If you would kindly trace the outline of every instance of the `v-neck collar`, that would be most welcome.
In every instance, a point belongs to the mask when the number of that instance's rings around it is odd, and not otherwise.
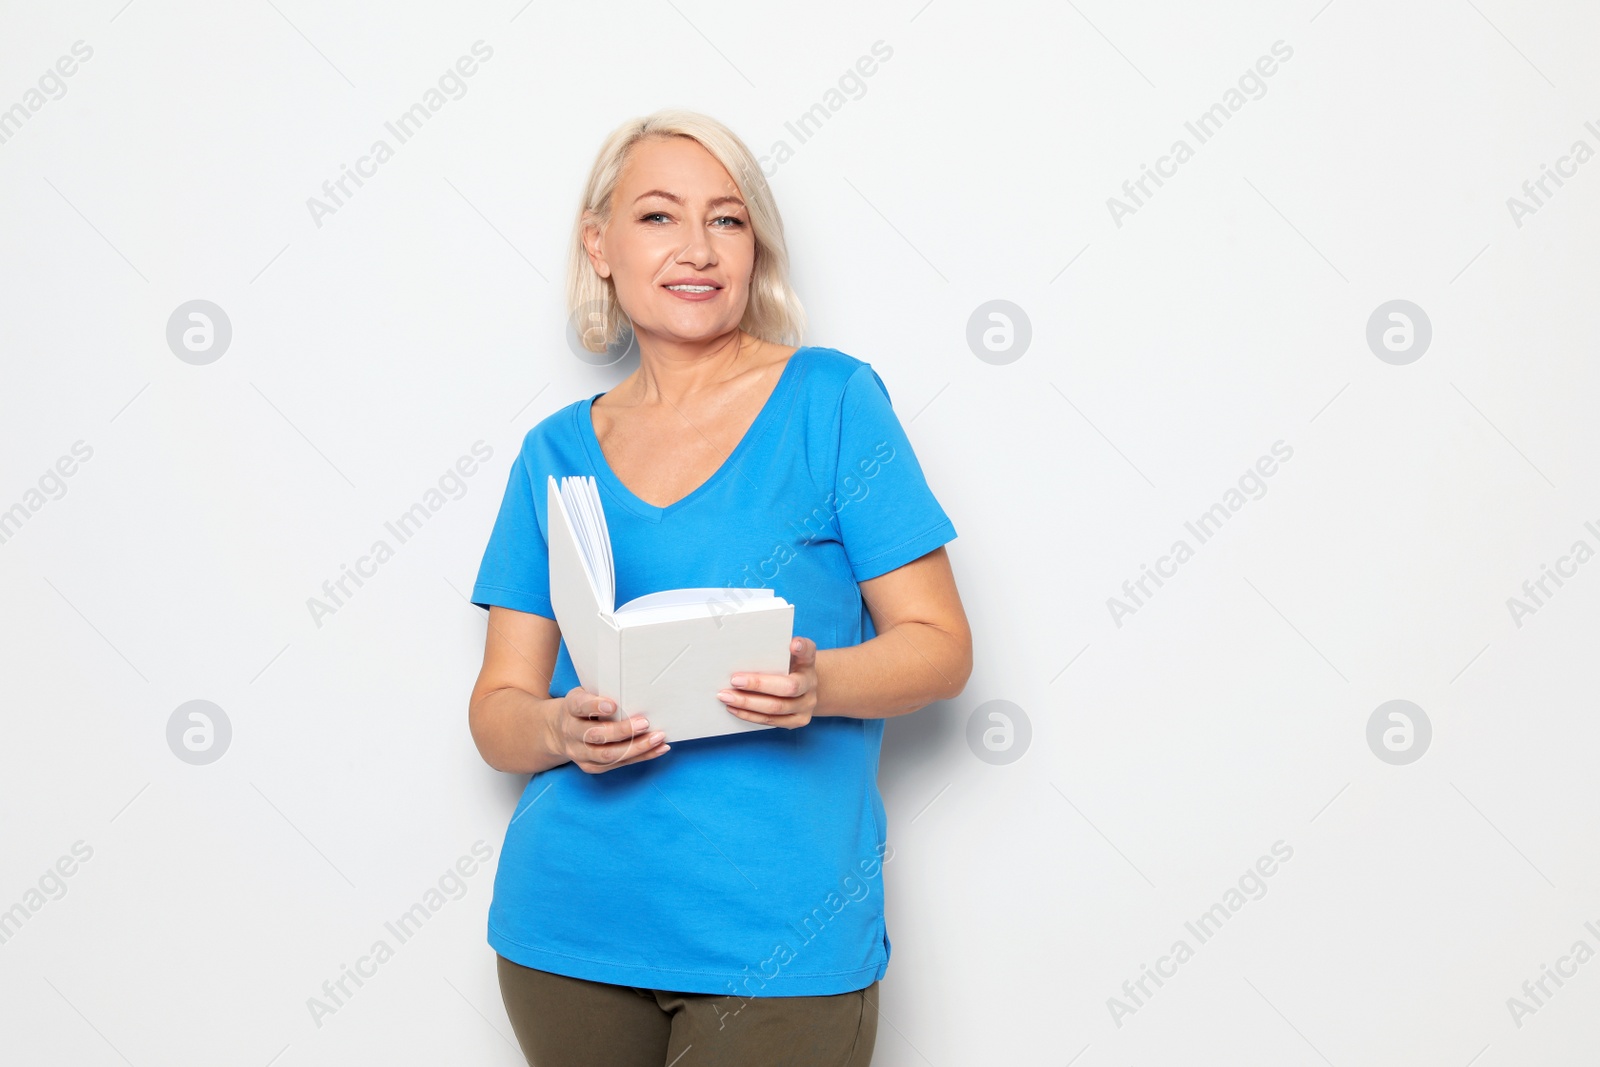
[[[639,498],[617,476],[606,459],[594,429],[591,412],[593,402],[605,393],[597,393],[575,406],[579,434],[597,477],[628,510],[648,521],[658,523],[668,516],[696,501],[736,470],[745,453],[760,439],[778,410],[791,385],[793,374],[800,357],[814,346],[801,346],[787,360],[779,379],[748,429],[729,455],[711,476],[685,496],[665,507],[658,507]]]

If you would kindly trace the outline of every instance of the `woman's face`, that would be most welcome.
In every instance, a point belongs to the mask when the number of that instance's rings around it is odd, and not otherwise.
[[[641,140],[632,148],[613,198],[611,218],[603,232],[589,231],[586,240],[594,269],[614,280],[618,300],[638,333],[688,343],[737,331],[746,310],[756,247],[747,209],[730,174],[700,143],[683,136]],[[669,285],[712,286],[708,292],[669,288]]]

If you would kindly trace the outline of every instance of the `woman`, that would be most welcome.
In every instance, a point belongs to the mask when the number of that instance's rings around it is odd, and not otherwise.
[[[957,534],[930,489],[872,366],[830,348],[789,346],[803,328],[776,205],[749,149],[721,123],[688,111],[667,111],[625,124],[601,147],[575,227],[567,293],[573,313],[592,314],[584,345],[603,352],[627,320],[638,343],[639,367],[611,391],[565,406],[526,434],[482,562],[472,600],[490,611],[485,654],[468,712],[474,741],[492,768],[532,775],[507,829],[488,921],[505,1005],[526,1058],[542,1067],[768,1065],[866,1067],[876,1038],[876,992],[891,952],[883,918],[882,865],[892,857],[876,775],[884,720],[960,694],[971,671],[971,637],[943,545]],[[655,589],[768,587],[796,606],[789,674],[734,675],[721,695],[731,715],[778,728],[672,743],[639,715],[612,718],[613,704],[579,685],[548,598],[546,477],[595,476],[614,548],[618,604]]]

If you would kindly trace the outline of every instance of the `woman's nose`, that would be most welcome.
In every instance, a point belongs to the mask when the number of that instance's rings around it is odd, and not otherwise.
[[[714,254],[708,237],[703,231],[697,230],[678,255],[678,261],[693,264],[697,267],[704,267],[714,262]]]

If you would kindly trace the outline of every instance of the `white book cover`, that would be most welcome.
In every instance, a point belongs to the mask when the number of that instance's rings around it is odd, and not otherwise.
[[[716,695],[736,672],[783,674],[789,671],[794,607],[769,589],[693,588],[655,592],[615,607],[615,564],[596,481],[592,476],[548,477],[549,579],[552,606],[581,685],[615,701],[619,709],[614,720],[638,714],[648,717],[652,730],[663,730],[668,742],[775,728],[737,717]]]

